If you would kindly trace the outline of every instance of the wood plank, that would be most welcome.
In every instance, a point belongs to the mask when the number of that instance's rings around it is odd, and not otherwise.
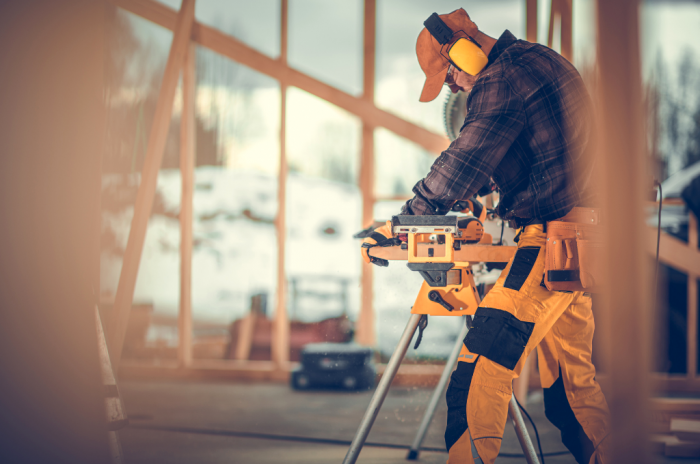
[[[601,167],[601,196],[608,211],[613,211],[605,228],[609,243],[615,243],[606,254],[605,267],[608,275],[615,276],[615,288],[599,295],[597,317],[599,325],[609,328],[601,339],[602,357],[609,380],[609,389],[606,395],[611,414],[612,439],[610,443],[610,462],[631,462],[643,464],[649,462],[647,412],[649,397],[648,369],[651,345],[649,341],[651,313],[650,261],[644,251],[648,233],[644,226],[646,215],[642,201],[647,188],[644,179],[648,179],[644,127],[639,36],[639,0],[596,0],[598,86],[596,119],[600,133],[596,161]],[[619,238],[619,231],[624,231],[624,240]]]
[[[285,83],[280,82],[280,121],[279,144],[280,154],[278,180],[278,210],[275,222],[278,249],[277,260],[277,302],[273,325],[273,331],[271,343],[271,352],[272,360],[278,369],[282,369],[289,364],[290,338],[290,326],[287,307],[286,249],[286,189],[288,173],[288,164],[286,150],[286,109],[287,87]],[[282,0],[281,7],[281,53],[280,62],[286,65],[288,37],[288,0]]]
[[[180,169],[182,186],[180,215],[179,216],[181,237],[180,242],[180,302],[178,318],[179,341],[178,346],[178,360],[181,365],[186,367],[192,364],[192,264],[193,242],[193,202],[195,155],[195,99],[196,83],[195,78],[196,56],[196,48],[194,43],[190,41],[183,68],[182,78],[183,101],[181,117],[180,138]]]
[[[257,316],[251,305],[251,310],[245,318],[243,318],[239,326],[237,337],[235,352],[235,360],[248,360],[250,355]]]
[[[547,46],[551,49],[553,45],[554,29],[555,17],[559,14],[559,0],[550,0],[550,9],[549,22],[548,33]]]
[[[666,442],[665,451],[665,456],[672,457],[700,457],[700,443],[682,441],[676,438],[676,440],[670,440]]]
[[[672,418],[670,422],[670,433],[678,437],[682,441],[700,442],[700,420],[695,420]]]
[[[162,81],[148,144],[128,240],[125,252],[110,325],[110,350],[115,367],[119,364],[143,248],[148,222],[151,212],[155,195],[158,174],[162,161],[172,110],[175,94],[180,74],[188,48],[194,16],[194,0],[183,0],[181,9],[177,16],[172,42]]]
[[[374,193],[375,171],[374,146],[374,127],[363,120],[360,168],[360,177],[359,181],[362,194],[362,229],[373,222],[375,198]],[[361,305],[356,327],[355,340],[359,344],[367,346],[374,346],[376,342],[373,302],[373,265],[363,263],[361,279]],[[374,102],[375,47],[376,37],[376,0],[365,0],[364,9],[363,84],[363,98],[369,102]]]
[[[698,358],[698,280],[700,273],[688,272],[687,321],[687,376],[693,378],[697,376]],[[689,252],[698,254],[698,259],[696,262],[700,265],[700,252],[698,252],[698,231],[697,219],[691,210],[689,212],[688,242]]]
[[[689,274],[700,275],[700,251],[696,249],[691,249],[687,244],[663,231],[661,233],[659,258],[661,262]],[[656,253],[656,237],[654,233],[654,236],[648,235],[646,242],[646,251],[654,257]]]
[[[538,0],[526,0],[526,40],[529,42],[536,43],[538,40],[537,36],[538,30]]]
[[[280,60],[271,58],[246,45],[240,41],[213,28],[196,22],[192,31],[192,39],[201,45],[257,71],[279,80],[286,85],[297,87],[329,102],[361,118],[365,122],[376,127],[383,127],[421,146],[429,152],[438,154],[448,147],[450,141],[443,135],[433,132],[377,107],[371,101],[351,95],[311,77],[288,66]],[[164,27],[173,29],[175,11],[152,0],[110,0],[116,5]]]
[[[468,245],[455,251],[455,260],[462,262],[508,262],[512,257],[517,249],[516,246],[469,245]],[[389,260],[408,260],[408,250],[402,250],[397,246],[393,247],[379,248],[373,248],[370,253],[373,256]]]
[[[561,45],[561,55],[565,57],[569,61],[573,63],[573,28],[572,23],[573,21],[572,0],[558,0],[560,5],[560,17]]]

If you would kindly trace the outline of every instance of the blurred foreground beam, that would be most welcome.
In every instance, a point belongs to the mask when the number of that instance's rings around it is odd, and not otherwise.
[[[362,194],[362,221],[361,228],[366,227],[374,221],[374,169],[375,165],[374,154],[374,133],[375,127],[363,120],[359,183]],[[363,99],[368,103],[374,104],[376,29],[376,0],[365,0],[364,5],[363,88]],[[361,305],[356,327],[355,342],[367,346],[374,346],[376,342],[375,327],[375,320],[373,308],[373,265],[362,262],[361,280]]]
[[[612,416],[611,444],[613,453],[609,462],[630,463],[650,463],[647,435],[647,414],[649,406],[648,378],[650,342],[649,331],[651,292],[651,275],[648,258],[644,254],[648,231],[644,223],[644,209],[643,200],[652,180],[646,171],[639,38],[639,0],[597,0],[598,46],[597,52],[599,76],[597,103],[601,142],[598,161],[603,167],[603,196],[605,203],[609,244],[606,263],[607,274],[610,278],[608,289],[597,302],[596,316],[606,328],[603,341],[605,372],[609,379],[608,400]]]
[[[193,240],[193,199],[196,137],[195,122],[195,95],[196,85],[195,78],[196,56],[196,48],[194,43],[190,41],[183,68],[182,81],[183,102],[181,115],[180,142],[180,169],[182,186],[181,197],[181,207],[179,217],[181,235],[180,242],[180,304],[178,318],[178,331],[179,335],[178,352],[178,364],[183,367],[189,367],[192,363],[192,262]]]
[[[103,0],[26,0],[0,2],[0,218],[0,328],[0,463],[110,463],[105,412],[105,388],[101,378],[95,322],[95,306],[100,292],[95,263],[99,261],[99,240],[100,200],[106,111],[105,106],[106,19],[108,4]]]
[[[189,44],[194,16],[194,0],[183,0],[180,11],[177,15],[172,42],[160,90],[150,134],[132,221],[114,304],[108,339],[114,368],[118,369],[132,303],[146,232],[156,190],[158,173],[161,166],[172,110],[176,89]]]
[[[361,97],[356,97],[324,83],[290,67],[280,59],[274,59],[246,45],[242,42],[209,26],[195,22],[192,32],[192,39],[201,45],[246,66],[276,79],[286,86],[294,86],[325,100],[357,116],[370,125],[383,127],[421,146],[434,154],[438,154],[448,147],[449,141],[445,136],[428,130],[391,113],[377,108],[373,102]],[[116,5],[122,8],[170,30],[174,30],[176,13],[173,9],[154,0],[110,0]]]

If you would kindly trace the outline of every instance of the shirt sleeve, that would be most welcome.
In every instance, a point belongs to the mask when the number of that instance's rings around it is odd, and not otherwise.
[[[503,77],[487,76],[475,85],[467,100],[467,115],[459,136],[434,162],[428,175],[414,186],[413,191],[415,196],[404,205],[401,214],[424,215],[447,214],[456,201],[469,198],[488,182],[491,175],[520,133],[526,121],[522,98],[514,92],[510,84]]]

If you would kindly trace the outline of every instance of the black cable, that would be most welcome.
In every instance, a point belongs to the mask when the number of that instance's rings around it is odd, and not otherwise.
[[[500,239],[499,245],[503,246],[503,238],[505,222],[502,218],[501,220],[502,224],[501,230]]]
[[[657,226],[657,238],[656,261],[655,271],[654,288],[654,304],[657,304],[658,286],[659,285],[658,280],[659,261],[660,239],[661,225],[662,203],[662,188],[661,184],[658,180],[654,179],[654,184],[658,187],[659,191],[658,223]]]
[[[542,450],[540,439],[537,428],[534,422],[523,406],[519,402],[514,394],[513,396],[517,404],[523,413],[525,414],[532,425],[535,432],[538,446],[540,455],[541,464],[545,464],[544,458],[544,454]]]

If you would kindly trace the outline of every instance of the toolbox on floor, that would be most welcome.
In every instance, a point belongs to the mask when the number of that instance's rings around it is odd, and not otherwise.
[[[373,388],[375,382],[376,370],[372,358],[372,349],[353,343],[312,343],[304,346],[301,351],[301,367],[293,371],[290,380],[291,386],[295,389],[324,388],[340,388],[350,390],[363,390]]]

